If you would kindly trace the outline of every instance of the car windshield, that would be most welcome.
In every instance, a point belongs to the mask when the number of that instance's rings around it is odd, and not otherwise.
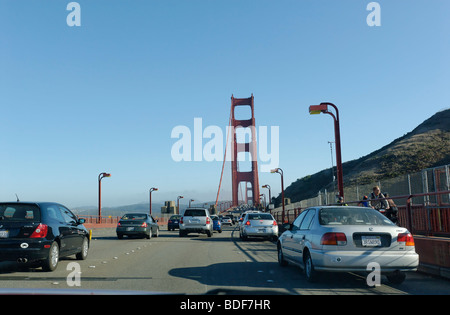
[[[145,220],[147,217],[147,215],[145,214],[125,214],[122,218],[122,220]]]
[[[335,208],[324,208],[320,210],[319,215],[319,221],[321,225],[393,225],[393,223],[384,216],[377,211],[373,209],[369,208],[353,208],[337,207]]]
[[[256,214],[249,214],[248,216],[248,220],[273,220],[273,219],[272,215],[268,214],[260,213]]]
[[[187,209],[184,214],[184,216],[206,216],[206,211],[201,209]]]
[[[31,205],[25,204],[0,204],[0,225],[2,221],[40,221],[40,211],[38,205],[29,204]]]

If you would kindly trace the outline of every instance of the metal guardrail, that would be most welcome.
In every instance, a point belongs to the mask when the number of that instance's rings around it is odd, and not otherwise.
[[[122,217],[118,216],[103,216],[99,217],[98,215],[80,215],[77,217],[85,219],[85,224],[104,225],[116,225]],[[156,217],[154,218],[158,220],[158,224],[163,225],[167,224],[168,218],[164,216],[160,216],[162,217]]]
[[[412,198],[422,197],[437,196],[446,194],[450,194],[450,190],[437,192],[397,196],[386,198],[363,200],[366,201],[377,201],[389,199],[396,200],[406,200],[406,205],[402,206],[398,206],[398,212],[397,216],[399,221],[399,225],[407,228],[412,234],[430,236],[435,236],[450,237],[450,204],[446,203],[431,203],[425,200],[429,199],[424,197],[424,202],[420,204],[413,204]],[[285,210],[285,217],[288,223],[292,223],[295,219],[305,208],[295,208],[293,209]],[[281,220],[282,216],[282,210],[271,211],[272,214],[279,224],[282,224]],[[356,205],[363,201],[361,200],[347,202],[345,203],[350,205],[354,204]],[[328,204],[332,206],[337,204]]]

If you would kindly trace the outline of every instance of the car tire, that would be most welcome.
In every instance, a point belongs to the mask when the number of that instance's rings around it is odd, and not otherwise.
[[[398,285],[399,285],[404,282],[405,278],[406,280],[406,275],[404,272],[398,271],[396,271],[386,275],[388,280],[391,284]]]
[[[121,234],[117,234],[117,238],[120,240],[123,239],[123,235]]]
[[[284,267],[288,265],[288,263],[284,258],[284,257],[281,246],[282,245],[278,244],[277,249],[278,262],[281,267]]]
[[[317,277],[318,275],[317,271],[315,271],[314,265],[310,254],[309,251],[305,251],[304,254],[304,270],[306,278],[307,281],[312,283],[317,281]]]
[[[156,232],[153,236],[157,238],[158,236],[159,238],[159,229],[157,226],[156,231]]]
[[[56,270],[59,260],[59,246],[58,244],[55,240],[51,245],[49,250],[49,254],[47,258],[43,260],[42,265],[42,269],[45,271],[52,271]]]
[[[151,239],[152,237],[152,233],[151,228],[148,234],[145,234],[145,238],[147,239]]]
[[[86,259],[88,255],[89,247],[89,243],[87,238],[85,237],[84,237],[81,249],[81,252],[80,252],[76,254],[76,258],[79,260],[86,260]]]
[[[210,237],[212,237],[213,233],[212,232],[208,230],[207,232],[207,236]]]

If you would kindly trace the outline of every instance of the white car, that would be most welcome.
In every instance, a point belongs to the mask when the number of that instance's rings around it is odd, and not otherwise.
[[[269,213],[264,213],[261,212],[257,213],[247,213],[242,222],[240,226],[240,238],[243,240],[247,240],[248,237],[258,237],[267,238],[271,240],[276,240],[278,233],[278,225],[276,221],[273,216]]]
[[[318,272],[322,271],[335,272],[366,272],[369,264],[373,262],[379,264],[382,273],[386,274],[390,282],[400,285],[405,279],[404,271],[416,271],[419,263],[419,257],[415,250],[414,240],[408,229],[397,226],[384,216],[374,209],[361,207],[330,206],[332,207],[318,207],[305,209],[292,224],[283,227],[288,228],[280,237],[277,243],[278,261],[281,266],[286,266],[288,262],[304,268],[307,281],[315,281]]]

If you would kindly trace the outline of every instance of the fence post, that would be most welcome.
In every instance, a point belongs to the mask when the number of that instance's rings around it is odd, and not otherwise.
[[[411,234],[414,234],[413,230],[412,213],[411,201],[412,195],[411,195],[407,198],[406,203],[406,207],[407,225],[406,223],[407,228]]]

